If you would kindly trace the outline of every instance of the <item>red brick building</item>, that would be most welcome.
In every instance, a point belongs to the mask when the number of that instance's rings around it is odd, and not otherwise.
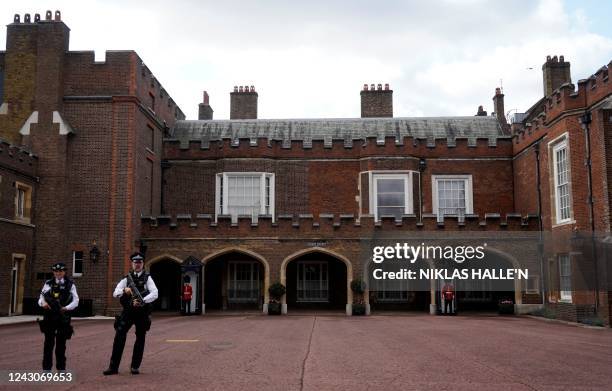
[[[28,226],[17,222],[8,206],[2,236],[25,237],[22,250],[12,241],[2,241],[2,273],[12,268],[11,254],[23,254],[22,279],[23,301],[35,297],[50,264],[60,259],[68,262],[84,299],[90,299],[96,314],[116,311],[111,289],[128,267],[127,255],[137,247],[147,252],[147,264],[160,290],[159,309],[178,311],[180,282],[189,274],[195,291],[193,307],[205,312],[230,309],[268,311],[270,284],[280,281],[288,290],[281,300],[285,311],[302,308],[338,310],[350,312],[354,304],[364,304],[368,310],[391,309],[435,312],[439,305],[440,281],[432,281],[430,286],[386,289],[369,284],[364,294],[352,292],[351,283],[372,274],[371,244],[392,242],[487,243],[486,260],[490,265],[530,268],[531,278],[499,286],[457,286],[457,304],[460,310],[495,309],[500,299],[510,300],[519,313],[545,308],[561,319],[610,322],[610,214],[612,169],[611,90],[606,66],[575,89],[570,82],[569,63],[553,58],[544,64],[545,97],[510,125],[506,123],[502,92],[498,89],[493,98],[495,114],[459,117],[393,118],[393,92],[388,85],[363,85],[360,118],[266,120],[257,118],[258,93],[253,86],[235,87],[231,94],[230,120],[214,120],[207,93],[199,107],[199,120],[185,121],[183,114],[134,52],[107,52],[105,63],[95,63],[93,52],[68,52],[68,29],[58,14],[15,20],[7,29],[7,52],[0,54],[1,79],[0,137],[32,162],[21,169],[24,185],[29,186],[32,209]],[[4,179],[0,186],[6,192],[18,192],[17,179]],[[15,172],[10,163],[0,159],[0,173]],[[0,306],[8,308],[10,293],[1,291]]]
[[[112,286],[129,265],[126,256],[138,245],[141,214],[159,213],[162,139],[175,120],[185,117],[172,99],[134,51],[107,52],[105,62],[95,62],[93,52],[68,52],[69,30],[57,11],[53,14],[49,11],[43,16],[26,14],[22,21],[19,15],[7,26],[6,51],[0,54],[0,66],[3,81],[1,93],[0,136],[3,140],[1,158],[2,182],[2,229],[2,275],[8,281],[13,259],[20,256],[18,290],[25,299],[36,297],[52,264],[58,261],[66,262],[79,287],[80,296],[92,302],[95,312],[106,312],[115,302],[110,300]],[[13,207],[22,182],[27,189],[25,218]],[[9,284],[3,284],[0,313],[6,314],[10,295],[6,290]],[[19,145],[19,149],[6,144]]]

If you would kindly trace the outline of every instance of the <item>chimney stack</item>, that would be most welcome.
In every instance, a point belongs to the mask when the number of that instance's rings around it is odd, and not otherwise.
[[[198,106],[199,109],[198,114],[198,120],[212,120],[213,118],[213,110],[210,105],[209,102],[209,96],[207,92],[208,91],[203,91],[203,101]]]
[[[555,89],[566,83],[571,83],[570,66],[570,62],[565,62],[563,54],[557,58],[557,56],[547,56],[546,62],[542,65],[543,75],[543,88],[545,97],[550,96]]]
[[[367,84],[364,84],[363,88],[360,94],[361,96],[361,118],[378,117],[393,117],[393,91],[389,88],[389,84],[384,84],[384,90],[382,84],[374,85],[376,84],[371,84],[369,89]]]
[[[493,98],[494,109],[494,113],[496,116],[500,124],[504,129],[507,125],[505,114],[504,103],[504,94],[501,92],[501,88],[497,87],[495,91],[495,94]]]
[[[239,119],[257,119],[257,110],[258,94],[255,90],[255,86],[235,86],[234,91],[230,93],[230,120]]]

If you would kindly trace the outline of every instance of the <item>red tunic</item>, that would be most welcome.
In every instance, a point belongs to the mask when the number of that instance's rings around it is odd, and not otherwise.
[[[186,301],[190,301],[192,298],[192,286],[189,284],[187,284],[183,286],[183,300]]]

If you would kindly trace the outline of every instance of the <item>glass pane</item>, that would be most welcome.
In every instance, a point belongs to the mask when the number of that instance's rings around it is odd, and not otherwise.
[[[378,178],[377,181],[377,189],[379,193],[384,192],[399,192],[404,193],[404,180],[402,179]]]

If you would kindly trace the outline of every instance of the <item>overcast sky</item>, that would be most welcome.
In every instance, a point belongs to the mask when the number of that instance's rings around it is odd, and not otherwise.
[[[607,19],[612,13],[612,2],[543,0],[539,1],[485,1],[477,0],[411,1],[201,1],[110,0],[98,1],[54,1],[7,0],[0,10],[3,38],[15,13],[43,14],[48,9],[60,9],[63,21],[71,28],[70,50],[95,50],[97,60],[104,60],[104,50],[134,49],[190,119],[197,119],[197,105],[201,100],[202,90],[209,91],[215,119],[229,118],[229,93],[235,85],[254,85],[259,93],[259,118],[359,117],[359,92],[364,83],[389,83],[394,91],[394,116],[413,116],[474,115],[480,104],[490,113],[495,87],[502,85],[506,98],[506,111],[524,111],[542,95],[541,66],[547,55],[564,55],[571,63],[573,81],[587,77],[612,60],[612,26]]]

